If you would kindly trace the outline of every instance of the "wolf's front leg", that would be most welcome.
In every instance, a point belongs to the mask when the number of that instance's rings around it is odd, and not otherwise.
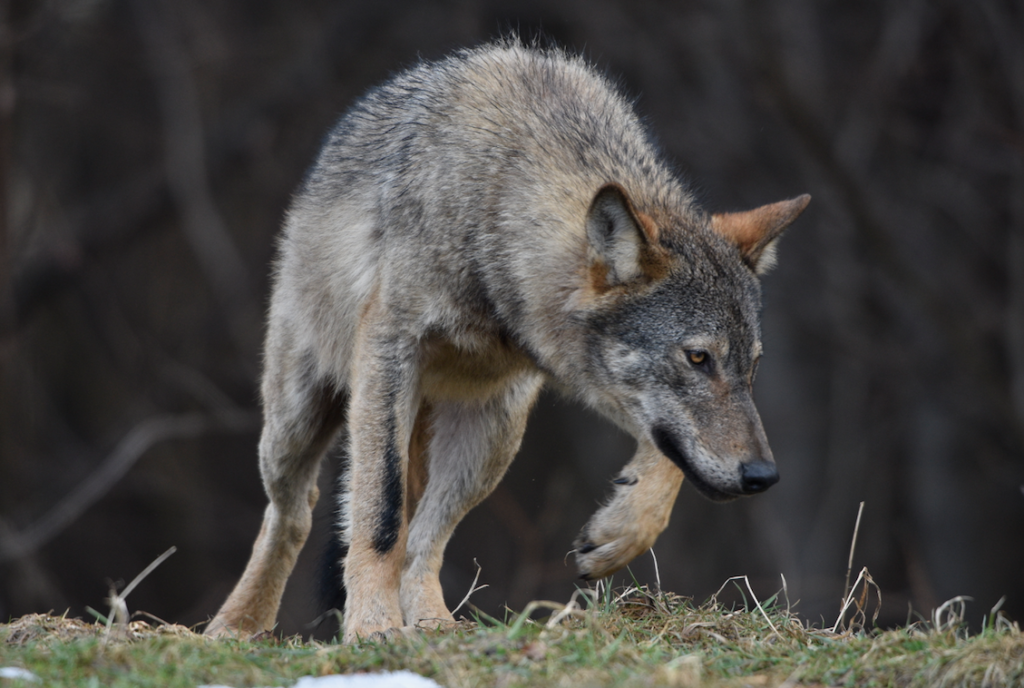
[[[668,523],[673,505],[683,480],[683,472],[664,456],[650,442],[644,441],[639,444],[636,454],[615,481],[615,490],[610,500],[595,513],[583,529],[575,544],[577,565],[582,577],[586,579],[598,579],[612,574],[624,567],[637,556],[649,549]]]
[[[349,550],[343,566],[346,591],[343,640],[350,643],[377,633],[384,633],[402,626],[399,593],[401,571],[405,558],[407,535],[405,508],[407,493],[408,447],[418,398],[418,376],[415,366],[414,346],[390,334],[386,327],[378,325],[375,329],[361,333],[352,370],[352,394],[348,421],[351,441],[351,463],[349,468],[348,519]],[[364,320],[372,320],[371,312]]]
[[[456,526],[468,512],[494,490],[518,451],[529,413],[543,383],[540,373],[528,372],[511,377],[501,390],[486,400],[436,402],[430,422],[432,436],[429,447],[429,476],[425,492],[412,519],[406,565],[402,576],[401,605],[406,623],[415,626],[453,620],[444,602],[439,576],[445,547]]]

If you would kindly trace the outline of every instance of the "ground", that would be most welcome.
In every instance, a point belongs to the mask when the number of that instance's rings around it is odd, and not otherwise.
[[[713,598],[698,606],[687,598],[631,588],[621,591],[579,592],[569,603],[537,602],[501,621],[481,614],[445,630],[426,629],[386,641],[349,646],[278,637],[268,633],[252,638],[213,642],[185,627],[138,618],[129,622],[85,621],[47,614],[26,616],[0,626],[0,667],[23,667],[41,679],[43,685],[84,686],[194,686],[208,684],[243,686],[291,685],[301,676],[408,669],[446,686],[823,686],[1024,686],[1024,637],[1018,625],[998,616],[979,633],[968,636],[953,604],[927,621],[897,630],[865,630],[863,616],[845,621],[850,627],[830,629],[809,628],[777,596],[762,603],[752,599],[745,609],[726,609]],[[17,685],[19,680],[3,679],[2,686]]]

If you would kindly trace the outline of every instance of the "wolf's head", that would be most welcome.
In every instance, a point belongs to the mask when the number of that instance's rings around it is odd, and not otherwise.
[[[690,482],[710,499],[723,500],[764,491],[778,481],[778,473],[752,395],[752,386],[761,353],[759,276],[773,264],[775,243],[784,229],[803,211],[810,199],[808,195],[745,212],[708,216],[698,212],[686,220],[659,214],[657,218],[636,208],[623,188],[611,184],[597,192],[587,216],[587,238],[590,246],[589,285],[594,297],[582,316],[587,334],[587,398],[639,438],[648,439],[681,468]]]

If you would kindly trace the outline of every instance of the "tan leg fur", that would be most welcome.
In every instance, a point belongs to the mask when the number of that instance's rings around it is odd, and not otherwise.
[[[577,539],[577,562],[581,575],[588,579],[597,579],[610,575],[624,567],[637,556],[649,549],[668,523],[673,505],[683,481],[683,472],[648,442],[641,442],[631,462],[623,470],[611,500],[593,515]]]
[[[205,632],[207,636],[250,635],[273,628],[285,585],[311,529],[313,508],[320,494],[316,484],[321,459],[334,437],[343,417],[343,401],[333,389],[310,381],[302,371],[308,363],[290,352],[286,342],[281,348],[268,348],[267,367],[273,372],[264,379],[265,421],[259,447],[261,477],[270,502],[265,511],[262,525],[243,575]],[[268,387],[278,392],[268,395]]]
[[[315,485],[308,497],[308,510],[300,509],[297,513],[282,515],[274,504],[268,505],[260,531],[255,542],[249,564],[235,588],[205,632],[209,637],[220,637],[239,635],[252,635],[273,627],[287,580],[294,567],[297,557],[307,538],[311,525],[311,511],[317,500],[319,492]]]
[[[395,328],[389,327],[389,313],[380,301],[375,301],[363,315],[352,367],[352,395],[348,422],[351,436],[350,491],[349,551],[344,563],[344,581],[346,592],[343,638],[346,643],[402,627],[399,592],[408,536],[407,505],[409,501],[410,445],[420,402],[418,370],[416,366],[416,344],[394,334]]]
[[[432,418],[432,435],[429,450],[429,480],[410,527],[409,547],[401,584],[401,607],[406,624],[426,626],[453,619],[444,602],[439,576],[444,550],[457,524],[498,485],[518,450],[529,412],[542,384],[542,377],[534,372],[515,376],[490,398],[482,401],[443,401],[435,403]]]

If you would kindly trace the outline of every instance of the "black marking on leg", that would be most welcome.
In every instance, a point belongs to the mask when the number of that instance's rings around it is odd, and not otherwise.
[[[598,547],[592,543],[587,543],[577,548],[577,554],[586,554],[596,549]]]
[[[613,480],[612,482],[617,485],[628,485],[632,486],[638,483],[638,478],[634,477],[620,477]]]
[[[339,473],[333,481],[331,503],[336,505],[330,514],[330,534],[325,543],[319,562],[319,584],[317,588],[317,599],[313,601],[318,613],[317,633],[325,633],[332,638],[341,634],[341,615],[345,609],[346,595],[344,584],[344,562],[349,550],[348,542],[350,534],[346,532],[341,506],[342,495],[347,483],[343,475],[349,468],[349,446],[346,437],[331,454],[339,466]],[[315,530],[321,529],[315,524]]]
[[[318,606],[321,616],[325,620],[333,620],[338,616],[326,613],[334,609],[339,613],[343,612],[345,606],[346,594],[344,586],[344,560],[348,552],[348,546],[343,540],[344,535],[341,531],[341,525],[336,517],[331,528],[331,533],[326,542],[322,553],[319,567],[320,571]]]
[[[397,423],[392,402],[386,430],[386,443],[383,469],[380,514],[373,540],[373,545],[376,552],[382,555],[389,553],[397,543],[404,509],[404,494],[402,476],[402,460],[397,444]]]

